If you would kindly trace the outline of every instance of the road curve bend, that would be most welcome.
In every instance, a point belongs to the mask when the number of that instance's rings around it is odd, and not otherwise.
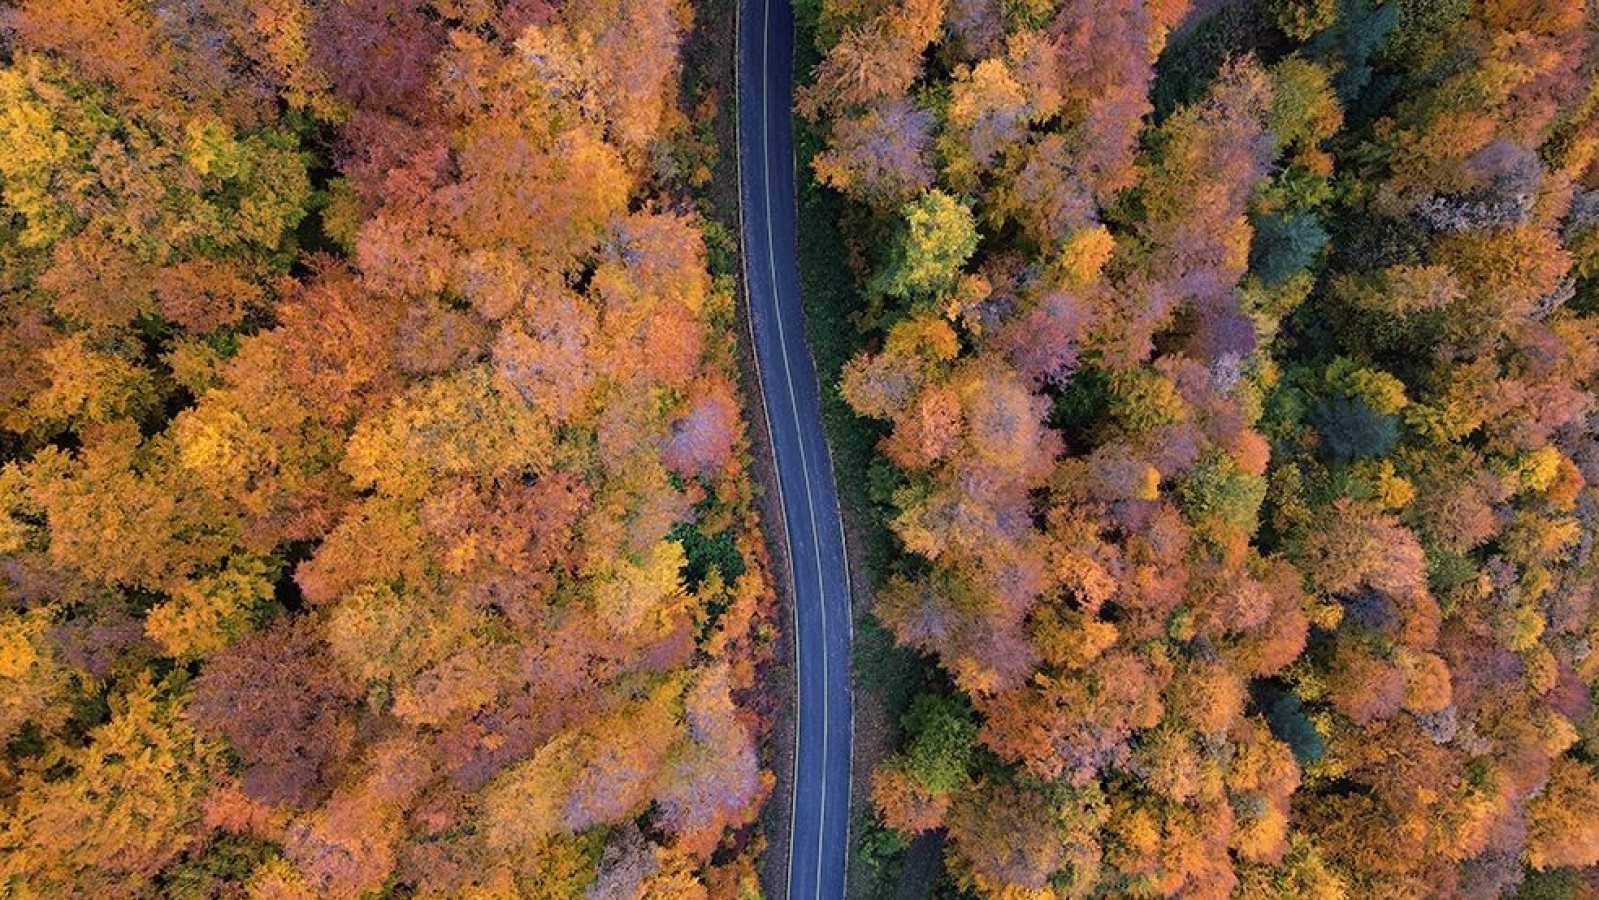
[[[797,258],[795,177],[791,111],[794,28],[791,0],[740,0],[738,35],[738,150],[743,258],[750,327],[773,452],[791,576],[797,712],[787,884],[789,900],[841,900],[845,895],[852,751],[851,636],[850,588],[841,518],[830,456],[821,424],[818,382],[806,335]]]

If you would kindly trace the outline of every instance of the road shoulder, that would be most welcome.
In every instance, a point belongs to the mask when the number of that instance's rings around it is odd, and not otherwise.
[[[765,694],[763,707],[772,711],[773,719],[761,742],[761,766],[775,775],[776,785],[763,807],[759,824],[767,842],[760,872],[764,896],[781,898],[790,838],[795,741],[794,650],[791,628],[793,605],[791,571],[780,499],[773,487],[777,480],[766,410],[748,324],[750,312],[743,266],[736,263],[729,267],[737,284],[735,293],[741,404],[749,440],[750,468],[757,487],[757,502],[773,586],[780,601],[773,652],[759,677]],[[694,0],[696,23],[683,55],[689,70],[684,78],[715,98],[714,138],[719,149],[709,182],[697,192],[702,214],[720,225],[735,260],[743,260],[738,151],[737,29],[740,0]]]

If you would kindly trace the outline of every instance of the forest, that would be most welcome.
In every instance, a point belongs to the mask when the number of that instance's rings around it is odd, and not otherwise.
[[[860,574],[900,692],[857,655],[857,692],[887,711],[886,746],[860,770],[851,875],[861,895],[973,900],[1599,898],[1599,9],[1594,0],[796,0],[801,257],[842,306],[807,298],[841,485],[863,485],[851,537],[885,536]],[[733,171],[719,130],[734,99],[693,83],[698,28],[731,31],[730,3],[690,0],[0,0],[0,897],[753,899],[774,894],[787,694],[782,578],[752,401],[734,239],[706,199]]]
[[[928,668],[924,686],[900,709],[898,746],[871,773],[867,865],[888,866],[917,835],[939,835],[945,871],[938,896],[1045,900],[1087,897],[1279,898],[1588,897],[1599,891],[1598,557],[1593,552],[1599,508],[1599,24],[1584,0],[985,0],[820,0],[800,5],[816,57],[797,109],[819,142],[806,174],[836,206],[856,301],[847,318],[860,350],[841,370],[841,394],[877,442],[871,499],[896,548],[874,596],[875,618]]]
[[[713,267],[714,234],[688,199],[708,163],[695,108],[681,102],[682,53],[695,10],[671,0],[18,0],[0,4],[0,773],[0,895],[22,898],[753,897],[764,838],[755,818],[774,781],[756,751],[772,715],[756,676],[772,652],[774,599],[758,525],[733,341],[734,285]]]

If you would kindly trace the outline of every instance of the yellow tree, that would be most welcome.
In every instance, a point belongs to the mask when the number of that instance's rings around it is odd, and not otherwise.
[[[180,697],[142,675],[126,692],[115,697],[111,719],[93,731],[84,747],[64,751],[61,760],[71,774],[50,781],[33,774],[22,782],[15,806],[8,809],[4,823],[7,850],[0,857],[0,873],[40,895],[128,894],[150,889],[157,873],[199,841],[200,802],[221,761],[215,747],[195,733],[180,709]]]

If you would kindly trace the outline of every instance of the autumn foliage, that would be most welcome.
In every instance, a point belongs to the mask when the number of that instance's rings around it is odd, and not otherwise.
[[[1223,12],[1130,1],[827,3],[813,30],[824,57],[799,105],[826,143],[812,165],[817,181],[842,194],[857,232],[884,240],[854,245],[864,351],[845,367],[839,390],[857,413],[884,423],[882,512],[904,555],[877,593],[876,615],[902,644],[932,655],[951,683],[958,717],[904,722],[905,748],[878,765],[871,793],[881,823],[906,835],[944,829],[952,887],[987,897],[1494,897],[1599,861],[1592,820],[1595,788],[1593,499],[1598,176],[1592,9],[1580,3],[1243,3]],[[949,743],[954,775],[914,763],[928,742]]]
[[[679,131],[679,50],[693,18],[683,3],[432,0],[208,0],[176,6],[139,0],[24,0],[0,10],[0,357],[0,737],[0,892],[8,896],[555,897],[735,896],[754,888],[755,813],[771,786],[754,744],[767,722],[751,691],[769,647],[771,594],[754,515],[730,329],[731,284],[708,273],[705,241],[669,163]]]

